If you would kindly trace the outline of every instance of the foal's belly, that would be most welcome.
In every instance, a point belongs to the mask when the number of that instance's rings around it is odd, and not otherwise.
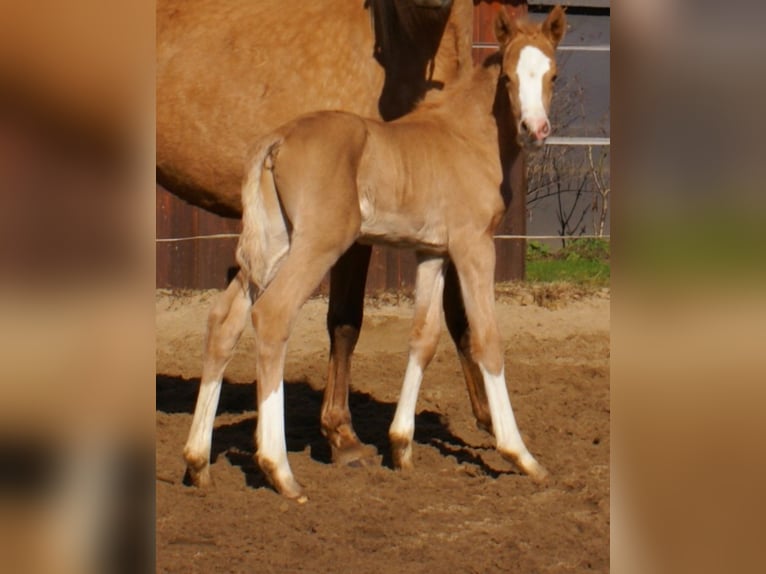
[[[435,214],[429,214],[407,213],[403,211],[391,211],[387,212],[377,209],[363,198],[360,203],[362,217],[361,232],[358,242],[369,244],[385,244],[437,252],[447,252],[447,235],[446,226],[441,218]]]

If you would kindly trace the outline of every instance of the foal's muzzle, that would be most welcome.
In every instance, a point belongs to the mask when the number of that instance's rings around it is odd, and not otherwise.
[[[522,119],[519,124],[519,135],[533,143],[541,144],[551,134],[551,126],[549,120],[546,118],[541,118],[537,119]]]

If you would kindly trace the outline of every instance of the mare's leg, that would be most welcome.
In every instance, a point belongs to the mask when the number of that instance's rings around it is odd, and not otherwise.
[[[353,232],[340,230],[337,237],[333,237],[333,232],[318,225],[306,234],[295,233],[290,249],[271,282],[253,305],[252,318],[256,333],[258,416],[256,432],[257,462],[267,478],[280,494],[302,502],[306,500],[299,483],[295,479],[288,463],[284,424],[284,408],[283,373],[287,342],[297,313],[331,267],[353,241]]]
[[[471,353],[471,341],[469,325],[464,306],[459,281],[454,264],[450,263],[446,271],[443,303],[447,327],[456,347],[463,372],[473,412],[479,428],[488,432],[492,433],[492,421],[481,372]]]
[[[369,460],[378,455],[375,446],[362,444],[353,428],[348,402],[349,397],[351,356],[357,342],[363,319],[364,293],[372,247],[355,243],[337,262],[331,270],[329,304],[327,319],[327,328],[331,343],[327,385],[324,394],[321,415],[321,428],[330,445],[333,463],[347,464]]]
[[[494,310],[494,277],[495,255],[494,244],[491,236],[483,236],[475,240],[453,246],[451,253],[459,278],[471,334],[471,355],[478,365],[484,382],[497,448],[502,455],[512,461],[527,474],[538,480],[544,479],[548,472],[536,461],[525,445],[517,426],[511,405],[505,379],[503,350]]]
[[[217,299],[209,314],[203,364],[202,377],[190,432],[183,453],[190,478],[195,485],[202,487],[211,485],[210,460],[213,426],[220,393],[224,370],[231,358],[236,344],[245,326],[249,310],[252,304],[248,282],[240,272],[221,295]]]
[[[394,418],[389,431],[394,467],[405,469],[412,467],[412,442],[414,434],[414,419],[418,394],[424,371],[434,355],[439,337],[441,325],[441,311],[440,302],[444,285],[444,273],[445,261],[444,257],[418,256],[418,262],[415,295],[415,313],[410,340],[409,359],[399,400]]]

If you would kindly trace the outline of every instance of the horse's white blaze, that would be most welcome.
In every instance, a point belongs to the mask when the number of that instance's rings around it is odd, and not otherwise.
[[[259,405],[256,435],[258,456],[269,461],[277,466],[276,475],[279,477],[292,476],[287,459],[286,441],[284,427],[284,388],[283,381],[280,381],[278,388],[261,401]]]
[[[487,371],[483,365],[478,364],[484,380],[491,417],[498,450],[507,452],[515,455],[523,466],[530,464],[536,464],[535,460],[526,448],[517,426],[511,405],[504,374],[504,369],[496,376]]]
[[[390,428],[390,434],[408,438],[411,440],[414,434],[414,419],[418,395],[423,376],[423,371],[417,359],[412,355],[410,355],[405,375],[401,393],[394,418]]]
[[[213,427],[222,384],[222,377],[218,379],[201,383],[191,427],[185,450],[188,455],[195,456],[210,456]]]
[[[520,52],[516,68],[516,72],[519,83],[519,96],[522,120],[542,120],[547,119],[543,98],[543,77],[550,69],[552,61],[539,49],[532,46],[526,46]]]

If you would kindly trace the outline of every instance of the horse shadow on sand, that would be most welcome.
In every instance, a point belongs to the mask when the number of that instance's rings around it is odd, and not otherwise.
[[[302,452],[308,447],[312,459],[323,464],[331,464],[330,448],[320,430],[319,420],[323,395],[321,390],[314,390],[305,379],[285,382],[285,426],[288,452]],[[478,452],[488,448],[469,444],[449,430],[447,420],[439,413],[425,409],[416,414],[414,442],[435,447],[444,456],[453,456],[459,464],[474,465],[481,474],[494,477],[507,473],[497,471],[486,464]],[[254,459],[254,434],[257,414],[243,420],[229,424],[218,424],[214,427],[211,454],[212,464],[223,453],[233,465],[240,467],[249,486],[257,488],[267,484]],[[378,450],[383,466],[393,469],[388,432],[397,404],[382,401],[369,394],[351,389],[349,395],[349,404],[357,434],[364,443],[374,445]],[[156,375],[156,410],[165,413],[193,413],[199,386],[199,378],[189,379],[164,375]],[[217,414],[239,414],[253,411],[255,407],[255,385],[229,383],[224,379]]]
[[[330,448],[319,429],[319,415],[322,405],[322,391],[314,389],[304,380],[285,382],[285,427],[288,452],[302,452],[308,447],[312,459],[323,464],[331,464]],[[444,415],[426,409],[415,415],[415,442],[434,447],[444,456],[453,456],[458,464],[473,465],[479,473],[495,478],[505,473],[489,467],[479,454],[488,447],[469,444],[451,432]],[[257,419],[255,415],[231,424],[217,424],[214,428],[210,462],[215,462],[222,453],[232,464],[241,468],[248,485],[256,489],[267,484],[260,470],[253,460],[255,427]],[[397,404],[382,401],[369,394],[351,389],[349,396],[349,404],[354,420],[354,427],[361,441],[377,448],[383,466],[393,469],[388,429],[393,419]],[[199,387],[199,379],[188,379],[157,374],[156,387],[156,410],[166,413],[193,413]],[[217,413],[241,414],[253,411],[255,407],[255,384],[234,384],[224,380]]]

